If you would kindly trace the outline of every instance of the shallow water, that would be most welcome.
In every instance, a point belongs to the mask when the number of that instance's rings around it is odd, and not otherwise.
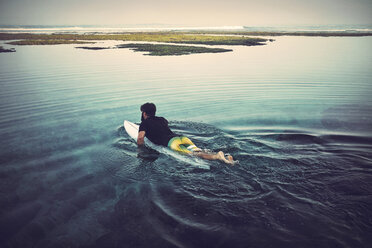
[[[367,247],[371,244],[372,202],[372,84],[372,38],[277,37],[275,41],[259,47],[233,47],[234,52],[183,56],[152,57],[126,50],[91,51],[74,49],[74,45],[16,47],[17,53],[0,54],[0,139],[0,246],[9,247],[290,247]],[[147,101],[157,103],[158,115],[166,117],[174,131],[188,136],[200,147],[214,151],[221,150],[234,156],[241,163],[233,168],[217,162],[208,162],[211,170],[204,170],[169,155],[150,150],[141,154],[123,128],[123,119],[138,122],[140,118],[139,106]]]

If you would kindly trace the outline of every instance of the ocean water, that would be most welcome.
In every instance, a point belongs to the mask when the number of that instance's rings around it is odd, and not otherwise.
[[[37,46],[16,46],[17,53],[0,53],[0,247],[269,247],[369,247],[371,243],[372,223],[372,37],[274,37],[275,41],[259,47],[234,47],[230,53],[155,57],[122,49],[94,51],[75,49],[75,45]],[[153,101],[158,107],[157,114],[168,119],[173,130],[189,137],[201,148],[232,154],[240,163],[232,167],[216,161],[209,161],[210,170],[202,169],[169,155],[151,150],[140,152],[123,127],[123,120],[140,121],[140,104]]]

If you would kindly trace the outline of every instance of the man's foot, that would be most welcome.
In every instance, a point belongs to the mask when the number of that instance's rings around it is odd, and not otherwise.
[[[233,165],[235,161],[234,161],[232,156],[231,155],[227,155],[227,160]]]
[[[221,161],[226,163],[229,164],[233,165],[234,162],[232,156],[230,155],[226,156],[229,158],[227,159],[226,160],[224,153],[221,151],[220,150],[217,154],[217,158]]]

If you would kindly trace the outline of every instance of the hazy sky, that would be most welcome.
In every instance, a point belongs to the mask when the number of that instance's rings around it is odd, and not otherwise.
[[[122,25],[145,24],[158,24],[192,26],[216,26],[225,25],[229,26],[242,25],[262,26],[267,25],[306,25],[329,24],[372,24],[372,0],[247,0],[167,0],[46,0],[0,0],[0,24],[57,25]]]

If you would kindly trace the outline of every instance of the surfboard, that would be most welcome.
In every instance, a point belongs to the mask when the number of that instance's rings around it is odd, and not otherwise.
[[[145,137],[145,145],[157,151],[171,156],[182,161],[202,169],[210,169],[210,167],[207,161],[201,159],[193,156],[184,155],[174,151],[168,148],[163,146],[157,145],[153,143]],[[136,124],[126,120],[124,120],[124,127],[129,136],[136,142],[138,137],[139,125]]]
[[[139,126],[129,121],[125,120],[124,121],[124,127],[129,136],[135,140],[136,141],[137,141],[139,129]],[[153,143],[146,138],[145,137],[145,142],[148,143],[150,142],[151,144]]]

